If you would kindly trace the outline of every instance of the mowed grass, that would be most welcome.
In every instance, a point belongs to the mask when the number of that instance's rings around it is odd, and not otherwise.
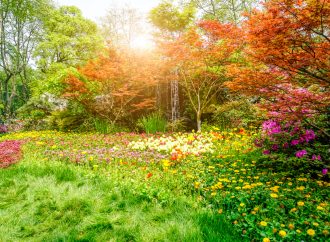
[[[231,227],[226,223],[221,215],[211,213],[209,209],[201,207],[193,195],[175,192],[175,183],[149,183],[145,191],[137,190],[130,180],[121,175],[118,170],[112,174],[110,168],[108,173],[94,171],[88,168],[58,161],[42,161],[41,157],[25,149],[25,157],[21,162],[7,169],[0,170],[0,241],[156,241],[243,241],[233,233]],[[162,199],[149,192],[153,190],[152,186],[163,192]]]

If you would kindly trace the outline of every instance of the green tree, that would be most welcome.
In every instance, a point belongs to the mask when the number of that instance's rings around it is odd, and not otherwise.
[[[168,33],[173,33],[180,32],[184,31],[195,18],[195,9],[193,5],[177,6],[171,1],[166,0],[161,2],[158,6],[151,10],[149,14],[149,18],[152,24],[157,27],[161,31]]]
[[[35,54],[37,58],[37,64],[41,71],[45,72],[62,67],[69,67],[82,65],[88,60],[94,57],[96,52],[100,46],[101,40],[97,33],[97,26],[94,22],[83,17],[81,12],[77,7],[71,6],[63,6],[58,9],[49,9],[43,20],[44,24],[44,35],[42,40],[37,47]]]
[[[33,72],[31,68],[32,57],[32,53],[39,41],[42,26],[40,20],[40,13],[46,9],[52,7],[48,0],[0,0],[0,105],[2,108],[2,115],[11,116],[17,107],[28,100],[29,96],[29,90],[28,86],[32,76]]]
[[[213,20],[217,20],[221,22],[228,23],[233,23],[237,25],[241,23],[244,19],[243,12],[249,12],[255,7],[259,4],[260,0],[189,0],[188,3],[195,5],[201,15],[203,19]]]

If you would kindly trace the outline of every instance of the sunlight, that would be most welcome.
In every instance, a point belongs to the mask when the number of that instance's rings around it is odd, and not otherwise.
[[[131,47],[135,49],[153,49],[155,46],[155,44],[151,38],[151,36],[146,34],[141,34],[132,39],[131,43]]]

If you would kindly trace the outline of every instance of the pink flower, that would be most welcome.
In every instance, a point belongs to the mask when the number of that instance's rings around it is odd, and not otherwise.
[[[269,150],[265,150],[264,149],[263,154],[266,155],[270,154],[270,151]]]
[[[299,144],[301,142],[298,140],[292,140],[291,143],[292,146],[295,146]]]
[[[312,158],[313,162],[315,160],[319,160],[320,161],[321,160],[321,156],[319,155],[315,156],[317,155],[313,154]]]
[[[305,150],[301,150],[296,152],[296,157],[301,158],[305,156],[306,154],[307,156],[307,151]]]
[[[322,174],[325,175],[328,173],[328,169],[327,168],[323,168],[325,169],[322,169]]]

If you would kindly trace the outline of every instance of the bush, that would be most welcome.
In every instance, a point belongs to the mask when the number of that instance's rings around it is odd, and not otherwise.
[[[183,118],[179,118],[181,119],[178,119],[174,121],[167,122],[166,129],[166,130],[174,132],[185,131],[186,129],[186,120]]]
[[[256,107],[247,100],[243,99],[241,100],[237,100],[228,102],[222,105],[216,107],[216,111],[214,113],[213,118],[216,126],[222,130],[225,130],[237,127],[242,127],[246,128],[250,126],[258,126],[262,121],[258,118],[262,115],[258,115],[259,111]]]
[[[31,98],[27,103],[17,110],[17,114],[19,118],[23,120],[23,129],[28,130],[40,130],[45,129],[47,128],[47,124],[46,120],[47,116],[49,116],[54,108],[52,104],[47,101],[40,98]]]
[[[314,175],[321,174],[323,169],[327,169],[327,162],[330,158],[329,153],[329,144],[323,144],[319,141],[318,134],[311,129],[305,128],[300,122],[292,123],[294,122],[280,123],[279,121],[271,120],[263,122],[261,136],[255,140],[255,145],[263,149],[263,153],[266,157],[260,160],[266,165],[268,165],[279,171],[293,171],[293,173],[310,173]]]
[[[87,118],[86,114],[82,113],[74,113],[68,110],[64,110],[66,111],[56,111],[51,114],[52,115],[48,117],[48,125],[50,129],[55,129],[57,130],[66,132],[67,131],[71,131],[78,130],[84,123],[86,118]]]
[[[154,134],[158,132],[165,132],[166,130],[167,122],[165,118],[159,113],[153,113],[148,116],[140,118],[137,125],[140,128],[145,132],[149,134],[151,133]]]

